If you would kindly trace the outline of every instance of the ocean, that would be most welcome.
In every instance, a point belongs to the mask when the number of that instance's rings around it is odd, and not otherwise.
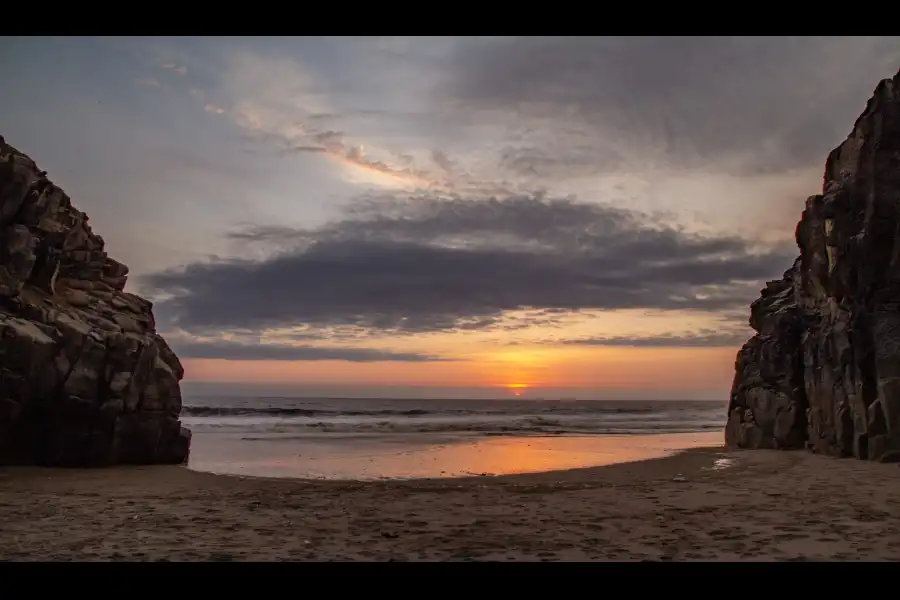
[[[181,421],[194,431],[189,469],[248,476],[359,480],[497,475],[595,466],[662,456],[678,450],[699,446],[721,445],[726,403],[710,401],[620,401],[503,399],[499,400],[320,398],[186,394]]]

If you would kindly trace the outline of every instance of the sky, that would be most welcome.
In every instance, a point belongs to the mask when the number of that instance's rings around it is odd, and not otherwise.
[[[749,306],[767,280],[779,278],[798,252],[792,236],[805,199],[820,191],[825,157],[846,137],[878,82],[900,69],[900,37],[652,38],[633,37],[23,38],[0,38],[0,134],[34,159],[91,219],[111,255],[132,268],[127,289],[154,300],[157,326],[184,362],[187,382],[351,388],[376,395],[386,389],[497,390],[497,394],[561,394],[629,398],[727,398],[737,350],[749,336]]]

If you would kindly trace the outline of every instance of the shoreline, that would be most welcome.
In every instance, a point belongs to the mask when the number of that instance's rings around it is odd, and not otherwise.
[[[307,483],[360,484],[403,483],[435,483],[448,484],[459,481],[466,482],[505,479],[516,479],[534,477],[542,478],[557,475],[563,476],[579,472],[610,469],[620,465],[630,465],[670,459],[680,455],[695,453],[705,456],[725,452],[725,446],[705,446],[673,450],[670,455],[647,458],[640,458],[602,465],[506,474],[479,474],[443,477],[383,477],[367,479],[318,478],[300,477],[283,477],[259,475],[224,473],[193,469],[185,465],[172,467],[161,465],[160,468],[177,468],[203,475],[211,475],[217,477],[269,481],[275,482],[288,481]],[[28,470],[37,469],[41,467],[10,467],[9,470],[18,469]],[[0,467],[0,481],[2,481],[4,467]],[[129,467],[113,467],[125,469],[149,467]],[[50,468],[50,471],[63,470]]]
[[[721,445],[723,439],[718,431],[667,434],[597,435],[560,435],[548,436],[526,435],[484,436],[469,433],[460,433],[437,436],[433,434],[410,434],[359,436],[337,439],[310,437],[299,440],[293,437],[252,438],[249,442],[235,434],[202,434],[198,436],[187,468],[201,472],[243,476],[257,476],[290,479],[379,481],[383,480],[440,479],[487,475],[498,476],[606,466],[624,462],[664,457],[684,449]]]
[[[475,475],[444,477],[426,477],[363,479],[334,479],[231,474],[193,469],[186,465],[117,465],[109,467],[89,467],[83,468],[24,466],[0,466],[0,482],[11,481],[45,475],[49,479],[55,477],[76,477],[90,474],[151,472],[155,471],[186,472],[200,476],[226,479],[274,482],[287,482],[312,485],[329,484],[377,485],[396,483],[429,483],[450,484],[456,482],[541,478],[553,476],[572,476],[600,470],[607,471],[617,467],[642,463],[663,462],[686,455],[695,455],[706,457],[717,454],[725,454],[729,452],[748,452],[743,450],[730,450],[723,446],[704,446],[673,450],[670,455],[621,461],[611,464],[520,473]]]
[[[596,467],[500,476],[376,481],[304,480],[211,474],[173,466],[121,467],[92,470],[71,470],[22,467],[0,469],[0,560],[169,560],[173,561],[394,560],[594,561],[645,560],[900,560],[900,469],[895,465],[829,458],[798,451],[733,450],[710,447],[686,450],[667,457]],[[734,461],[728,468],[714,469],[717,459]]]

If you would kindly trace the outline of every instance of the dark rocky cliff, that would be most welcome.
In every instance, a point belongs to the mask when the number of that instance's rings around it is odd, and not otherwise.
[[[182,365],[163,339],[156,334],[151,302],[123,290],[129,269],[106,255],[103,238],[91,232],[87,216],[73,207],[68,196],[51,182],[32,160],[0,139],[0,464],[32,464],[66,466],[96,466],[116,464],[181,463],[187,460],[191,432],[180,425]]]
[[[809,197],[795,233],[800,255],[781,280],[770,282],[751,306],[750,325],[758,332],[738,353],[725,436],[727,445],[748,448],[807,448],[821,454],[887,461],[900,460],[900,72],[892,79],[880,82],[848,138],[827,157],[822,194]]]

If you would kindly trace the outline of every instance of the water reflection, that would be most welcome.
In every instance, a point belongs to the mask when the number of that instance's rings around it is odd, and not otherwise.
[[[623,436],[522,437],[494,437],[413,435],[328,438],[320,437],[254,440],[225,435],[201,435],[194,438],[189,468],[219,473],[274,477],[345,479],[422,478],[525,473],[605,465],[661,457],[685,448],[721,445],[721,432]]]

